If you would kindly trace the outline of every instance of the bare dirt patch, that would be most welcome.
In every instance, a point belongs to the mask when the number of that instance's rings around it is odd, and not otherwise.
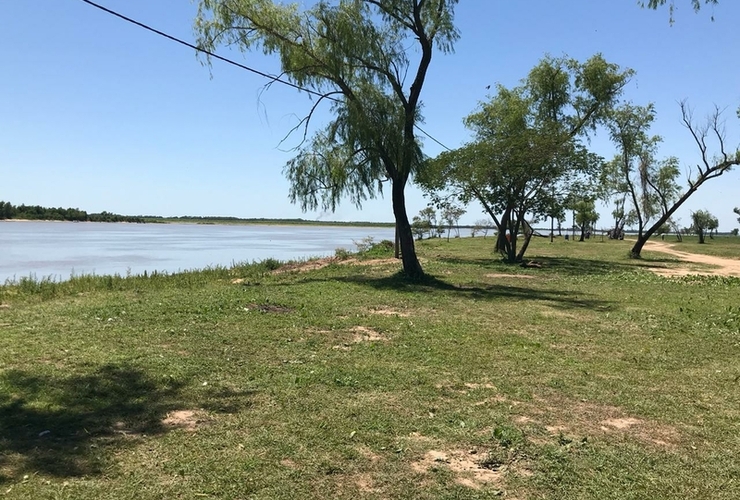
[[[690,267],[650,267],[649,269],[657,274],[670,277],[692,275],[708,275],[731,276],[740,277],[740,260],[707,255],[689,253],[677,250],[667,243],[652,241],[648,241],[643,249],[669,254],[676,257],[680,260],[685,262],[705,265],[716,266],[714,268],[697,270]]]
[[[633,418],[614,418],[603,421],[600,423],[604,426],[614,428],[620,430],[625,430],[636,425],[639,425],[643,423],[641,420]]]
[[[490,383],[464,383],[465,387],[475,390],[476,389],[487,389],[496,390],[496,386]]]
[[[348,336],[346,330],[341,338],[343,342],[332,346],[332,350],[351,351],[353,345],[368,342],[385,342],[389,340],[389,338],[381,333],[371,328],[364,326],[355,326],[349,330],[349,334]]]
[[[12,307],[8,304],[0,304],[0,309],[9,309]]]
[[[576,402],[556,397],[549,398],[535,397],[532,403],[521,403],[517,408],[525,414],[514,419],[542,425],[546,431],[553,435],[569,434],[579,436],[611,435],[627,437],[642,442],[667,447],[675,447],[681,440],[681,435],[676,429],[670,426],[626,415],[624,411],[616,407],[581,401]]]
[[[380,333],[368,327],[362,326],[356,326],[351,330],[353,333],[353,343],[371,342],[386,341],[389,339]]]
[[[374,485],[374,482],[371,475],[367,473],[362,473],[354,476],[353,480],[358,489],[363,493],[367,493],[376,492],[377,490]]]
[[[168,413],[161,423],[166,427],[175,428],[179,428],[189,432],[195,432],[206,420],[201,411],[195,410],[179,410]]]
[[[411,464],[412,469],[416,472],[426,474],[435,468],[440,467],[448,468],[455,476],[455,481],[459,484],[474,489],[478,489],[490,485],[502,485],[505,471],[501,469],[495,470],[486,468],[481,465],[480,458],[477,454],[458,450],[452,451],[439,451],[431,450],[426,453],[422,459]]]
[[[298,469],[299,467],[297,463],[292,460],[288,458],[280,460],[280,465],[282,466],[291,469]]]
[[[318,259],[302,262],[298,262],[285,264],[278,268],[270,272],[270,274],[277,275],[292,272],[302,273],[321,269],[339,261],[339,260],[333,257],[328,257],[326,258]]]
[[[398,264],[400,261],[394,258],[382,259],[373,259],[363,260],[355,258],[341,259],[334,257],[325,257],[327,258],[316,259],[304,262],[290,263],[282,266],[272,271],[271,274],[282,274],[291,272],[302,273],[321,269],[334,264],[339,265],[351,265],[374,266],[379,266],[393,264]]]

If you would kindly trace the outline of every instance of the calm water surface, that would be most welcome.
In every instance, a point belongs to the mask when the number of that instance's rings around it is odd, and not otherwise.
[[[269,258],[285,260],[332,255],[337,248],[355,249],[354,242],[370,235],[377,241],[393,238],[393,228],[234,225],[82,223],[60,222],[0,222],[0,284],[8,280],[33,275],[38,278],[50,276],[58,280],[68,279],[72,274],[137,274],[154,271],[172,272],[218,265],[228,266],[233,263],[257,261]]]

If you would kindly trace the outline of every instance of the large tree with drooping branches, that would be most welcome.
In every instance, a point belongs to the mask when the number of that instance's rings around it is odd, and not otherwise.
[[[435,51],[450,52],[459,35],[453,22],[456,0],[359,0],[319,1],[308,7],[269,0],[201,0],[195,27],[201,47],[211,50],[220,45],[235,46],[244,51],[258,50],[279,56],[284,79],[315,94],[314,106],[301,123],[305,134],[316,107],[326,101],[330,106],[334,117],[325,127],[303,142],[296,155],[284,168],[291,185],[290,198],[304,209],[334,209],[341,198],[346,196],[356,205],[381,193],[385,182],[390,182],[393,209],[405,273],[414,278],[424,274],[416,255],[405,203],[405,186],[424,163],[416,128],[421,119],[422,89]]]

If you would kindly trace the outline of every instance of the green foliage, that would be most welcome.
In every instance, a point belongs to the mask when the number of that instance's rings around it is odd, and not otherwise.
[[[266,0],[201,0],[195,25],[201,47],[212,50],[219,45],[233,45],[244,51],[258,50],[279,56],[283,75],[294,84],[308,89],[319,98],[298,126],[304,130],[304,142],[314,112],[323,101],[330,101],[334,119],[305,142],[295,157],[286,164],[284,172],[290,183],[289,198],[305,210],[321,208],[334,210],[342,197],[347,196],[356,206],[382,192],[384,182],[390,180],[398,234],[403,248],[404,270],[412,276],[421,274],[406,213],[403,193],[408,179],[423,166],[423,155],[414,127],[422,117],[420,113],[421,93],[434,49],[449,53],[459,36],[453,22],[456,0],[347,0],[336,3],[320,1],[304,8],[297,4],[284,4]]]
[[[639,2],[642,7],[646,7],[652,9],[657,9],[669,2],[669,12],[671,25],[674,21],[675,5],[675,0],[650,0]],[[691,5],[695,12],[700,11],[702,4],[702,0],[690,0]],[[720,0],[704,0],[704,4],[709,5],[718,5]],[[714,19],[713,15],[711,19]]]
[[[89,214],[85,211],[78,208],[50,208],[39,206],[30,206],[23,204],[16,206],[9,202],[0,201],[0,219],[52,220],[57,221],[75,221],[80,222],[84,221],[95,222],[119,222],[144,223],[144,218],[137,216],[125,216],[104,211],[105,212]]]
[[[692,224],[691,228],[699,237],[699,243],[705,243],[705,237],[706,233],[717,229],[719,224],[718,219],[706,210],[698,210],[691,213]]]
[[[601,177],[601,196],[605,199],[616,199],[615,217],[617,221],[623,220],[629,224],[637,224],[639,237],[655,222],[667,214],[680,196],[680,188],[676,180],[680,176],[679,160],[673,156],[656,163],[655,152],[662,137],[649,135],[649,130],[655,118],[655,110],[653,105],[641,106],[626,103],[613,110],[608,123],[610,135],[618,150],[618,155],[606,165]],[[625,202],[631,207],[625,211]]]
[[[437,220],[437,215],[435,209],[430,205],[420,211],[418,215],[414,216],[412,222],[412,230],[417,239],[422,240],[427,233],[431,237],[435,235],[439,226]]]
[[[591,197],[588,197],[579,199],[573,204],[572,208],[575,212],[575,222],[581,229],[581,237],[580,241],[583,241],[585,233],[592,230],[594,224],[599,220],[599,214],[596,210],[595,205],[595,199]]]
[[[589,132],[605,119],[633,73],[608,62],[599,54],[582,63],[566,57],[557,58],[547,57],[533,69],[519,87],[510,89],[499,86],[494,97],[488,102],[481,103],[478,109],[465,119],[465,125],[474,132],[475,140],[454,151],[442,153],[417,178],[427,192],[438,193],[448,189],[464,203],[477,199],[496,224],[499,234],[497,249],[508,261],[521,261],[531,233],[528,220],[561,215],[569,192],[583,192],[600,167],[601,158],[589,152],[583,143]],[[521,248],[517,250],[517,236],[522,230],[527,238]],[[508,231],[509,239],[503,238]]]

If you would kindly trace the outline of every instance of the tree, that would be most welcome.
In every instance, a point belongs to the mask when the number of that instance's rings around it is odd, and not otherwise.
[[[615,221],[617,225],[615,233],[620,234],[624,224],[637,224],[639,241],[657,217],[662,217],[678,197],[680,189],[676,181],[680,173],[677,159],[672,157],[659,162],[654,161],[657,144],[662,140],[659,136],[651,136],[648,132],[655,116],[653,105],[637,106],[630,104],[624,104],[614,110],[607,126],[619,152],[615,159],[607,165],[602,174],[603,191],[610,192],[611,197],[616,197]],[[630,210],[625,210],[627,198],[630,204]],[[667,219],[652,230],[657,231]]]
[[[284,78],[318,96],[310,112],[301,122],[305,139],[314,110],[324,101],[330,100],[334,119],[303,145],[283,169],[291,185],[289,197],[304,209],[334,209],[341,198],[346,195],[356,205],[381,193],[385,180],[391,183],[392,203],[402,255],[404,272],[412,278],[424,275],[415,252],[414,241],[405,206],[405,188],[410,178],[423,166],[421,147],[414,128],[421,119],[421,93],[435,48],[443,52],[450,52],[459,35],[453,24],[455,0],[344,0],[334,3],[320,1],[307,8],[264,0],[201,0],[195,25],[200,47],[211,50],[220,45],[233,45],[244,51],[260,49],[266,53],[279,55]]]
[[[733,211],[736,215],[740,216],[740,207],[735,207],[733,210]],[[738,217],[737,221],[740,223],[740,217]]]
[[[482,232],[484,240],[489,230],[493,227],[492,221],[489,219],[480,219],[475,221],[474,225],[471,231],[473,238],[477,233]]]
[[[703,126],[694,122],[692,112],[684,100],[680,105],[683,123],[691,135],[701,154],[701,164],[697,165],[695,173],[689,172],[687,189],[681,192],[676,180],[679,174],[678,159],[670,158],[656,164],[653,158],[653,150],[649,147],[652,140],[646,133],[654,114],[650,107],[644,108],[626,105],[617,110],[610,126],[611,133],[620,150],[620,154],[615,161],[620,165],[622,186],[627,186],[627,192],[632,204],[632,210],[638,222],[638,237],[630,252],[632,258],[640,258],[641,251],[648,239],[706,182],[722,175],[740,163],[740,148],[731,153],[727,150],[721,110],[716,107]],[[710,153],[711,141],[716,143],[717,153]]]
[[[584,241],[587,232],[591,232],[593,229],[593,225],[599,220],[599,215],[595,208],[595,199],[590,197],[579,199],[573,206],[575,213],[575,222],[580,228],[581,232],[579,241]]]
[[[429,234],[429,238],[433,236],[438,226],[436,212],[433,207],[427,206],[426,208],[422,209],[418,215],[413,217],[412,230],[419,240],[423,239],[425,234]]]
[[[665,0],[650,0],[646,1],[640,1],[640,5],[644,8],[657,9],[669,2],[669,9],[670,21],[672,24],[674,20],[675,4],[675,0]],[[690,0],[691,5],[695,12],[699,12],[702,6],[702,0]],[[704,0],[704,4],[709,5],[717,5],[720,0]]]
[[[691,213],[692,221],[692,230],[698,235],[700,244],[704,244],[706,232],[711,230],[718,227],[718,219],[709,212],[705,210],[699,210]]]
[[[460,206],[455,204],[450,201],[445,201],[441,207],[442,210],[441,215],[441,221],[447,225],[447,240],[449,241],[453,226],[456,230],[456,237],[459,237],[459,219],[466,213],[465,209]]]
[[[566,57],[558,58],[547,57],[531,71],[521,85],[511,90],[498,85],[496,95],[465,119],[465,125],[474,132],[474,140],[461,148],[440,154],[418,180],[424,189],[433,192],[446,192],[465,203],[477,199],[494,222],[498,232],[495,248],[507,262],[521,262],[532,235],[531,223],[541,218],[559,214],[569,192],[580,190],[584,179],[593,176],[601,164],[601,158],[590,153],[581,142],[605,117],[632,74],[632,70],[622,70],[597,55],[582,63]],[[518,247],[518,234],[524,234],[524,243]]]

